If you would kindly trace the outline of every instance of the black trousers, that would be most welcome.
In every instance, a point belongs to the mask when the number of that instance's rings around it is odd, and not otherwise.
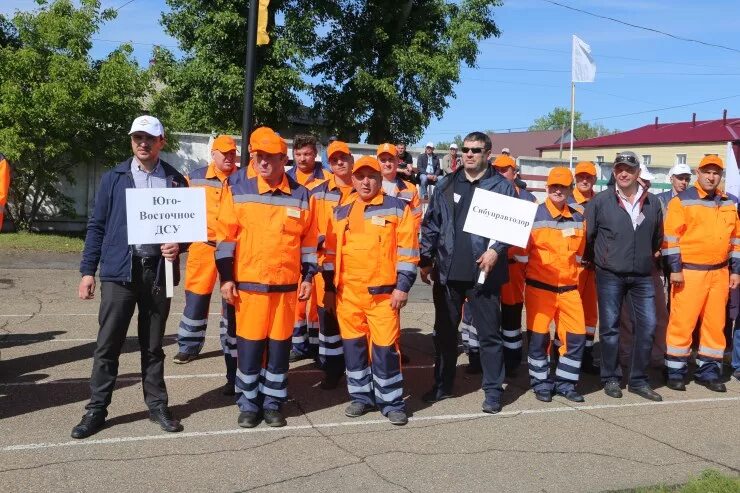
[[[471,312],[477,330],[480,347],[480,359],[483,373],[482,386],[486,399],[492,401],[500,401],[503,390],[504,377],[503,342],[501,330],[500,290],[482,290],[473,283],[450,281],[445,286],[436,281],[433,286],[433,298],[435,309],[434,340],[435,350],[435,389],[439,392],[451,394],[455,377],[458,352],[458,327],[461,320],[463,303],[468,299],[468,308]]]
[[[120,355],[134,310],[138,305],[138,339],[141,355],[141,370],[144,398],[149,410],[168,405],[168,397],[164,379],[164,364],[165,356],[162,347],[162,342],[171,302],[166,296],[164,285],[156,293],[153,289],[157,275],[158,261],[145,266],[135,257],[133,262],[131,283],[101,282],[101,301],[99,313],[99,328],[90,383],[91,399],[85,409],[106,412],[110,403],[118,372]]]

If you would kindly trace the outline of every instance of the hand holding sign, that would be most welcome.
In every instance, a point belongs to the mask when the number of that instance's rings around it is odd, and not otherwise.
[[[149,188],[145,189],[126,189],[126,197],[128,244],[161,244],[162,255],[168,260],[165,264],[166,284],[166,296],[171,298],[173,293],[173,261],[179,253],[179,243],[188,243],[198,241],[207,241],[207,222],[204,188]]]
[[[538,205],[534,203],[482,189],[477,187],[474,192],[463,229],[466,232],[489,239],[489,249],[497,241],[524,248],[527,244]],[[481,271],[478,282],[482,284],[485,280],[485,275],[495,264],[496,260],[490,257],[486,259],[485,254],[479,260]]]

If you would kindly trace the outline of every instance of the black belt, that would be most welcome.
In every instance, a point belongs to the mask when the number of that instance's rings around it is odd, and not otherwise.
[[[575,290],[577,289],[577,285],[563,286],[558,287],[535,280],[531,279],[526,279],[526,284],[531,286],[537,288],[561,294],[564,293]]]
[[[162,256],[158,255],[159,256],[145,256],[147,257],[133,256],[132,261],[139,264],[145,268],[154,269],[157,267]]]
[[[205,243],[210,246],[214,247],[218,246],[217,245],[215,241],[209,241],[211,240],[205,242]]]
[[[728,266],[728,260],[720,263],[711,265],[704,264],[684,263],[682,264],[683,268],[691,270],[708,271],[716,270],[721,269]]]

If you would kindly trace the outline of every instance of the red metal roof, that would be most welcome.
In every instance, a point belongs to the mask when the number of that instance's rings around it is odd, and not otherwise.
[[[706,121],[666,123],[651,124],[631,130],[610,135],[575,141],[574,148],[593,148],[638,145],[673,144],[716,142],[726,142],[740,139],[740,119],[726,118],[728,119],[710,120]],[[541,150],[559,149],[559,145],[548,145],[537,148]]]
[[[488,133],[493,143],[493,154],[499,154],[502,148],[508,147],[513,157],[525,156],[536,157],[540,155],[537,147],[544,146],[549,146],[552,144],[558,143],[561,136],[561,130],[545,130],[543,131],[532,131],[514,132]],[[566,131],[566,140],[569,139],[569,135]]]

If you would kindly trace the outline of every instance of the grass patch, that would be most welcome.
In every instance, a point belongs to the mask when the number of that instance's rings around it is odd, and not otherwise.
[[[19,232],[15,233],[4,233],[0,234],[0,251],[39,251],[59,253],[78,253],[82,252],[84,244],[84,233],[53,234],[45,233]]]
[[[740,493],[740,477],[725,475],[715,470],[710,469],[703,472],[697,477],[692,478],[686,484],[674,486],[665,486],[665,485],[628,490],[634,493]]]

